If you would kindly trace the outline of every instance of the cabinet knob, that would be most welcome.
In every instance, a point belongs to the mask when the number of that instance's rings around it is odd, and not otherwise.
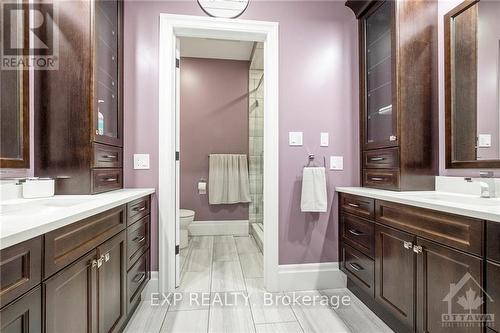
[[[423,251],[423,250],[422,246],[418,246],[416,245],[414,246],[413,247],[413,251],[418,254],[422,253]]]
[[[412,242],[404,241],[404,247],[405,249],[409,249],[411,250],[413,246]]]

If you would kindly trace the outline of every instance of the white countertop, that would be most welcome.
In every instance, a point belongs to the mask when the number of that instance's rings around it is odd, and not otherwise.
[[[121,205],[155,192],[153,188],[145,188],[143,189],[123,189],[95,195],[58,195],[50,198],[34,199],[17,199],[1,201],[0,216],[0,250],[62,227],[91,216]]]
[[[412,206],[424,208],[485,220],[500,222],[500,198],[490,199],[481,198],[476,195],[469,195],[444,192],[429,191],[399,192],[357,187],[337,187],[336,191],[344,193],[404,204]]]

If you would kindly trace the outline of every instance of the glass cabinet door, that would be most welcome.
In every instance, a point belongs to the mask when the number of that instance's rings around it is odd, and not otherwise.
[[[396,145],[397,137],[396,111],[393,107],[393,93],[392,36],[394,5],[393,1],[386,1],[374,11],[371,15],[366,18],[364,23],[365,33],[365,84],[366,88],[365,95],[365,148],[378,148]]]
[[[119,103],[119,56],[118,52],[119,48],[118,44],[119,8],[119,1],[96,0],[95,5],[95,64],[94,103],[95,141],[115,145],[121,145],[121,109]]]

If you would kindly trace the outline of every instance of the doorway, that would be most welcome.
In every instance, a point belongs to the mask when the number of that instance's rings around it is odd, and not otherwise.
[[[180,219],[179,134],[179,75],[176,65],[180,50],[180,38],[198,38],[261,43],[263,52],[264,72],[261,83],[263,87],[263,108],[265,112],[263,116],[263,156],[262,218],[265,222],[262,227],[264,235],[262,241],[264,256],[264,284],[270,292],[278,289],[278,23],[241,20],[230,20],[201,17],[161,14],[160,19],[160,51],[159,134],[159,188],[158,192],[159,212],[159,292],[174,291],[180,279],[180,236],[179,224]]]

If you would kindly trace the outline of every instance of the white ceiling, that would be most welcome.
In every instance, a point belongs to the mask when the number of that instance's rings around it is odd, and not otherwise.
[[[214,59],[243,60],[250,60],[253,48],[254,42],[250,41],[244,41],[222,40],[217,39],[195,38],[182,37],[180,40],[180,53],[181,57],[207,58]]]

